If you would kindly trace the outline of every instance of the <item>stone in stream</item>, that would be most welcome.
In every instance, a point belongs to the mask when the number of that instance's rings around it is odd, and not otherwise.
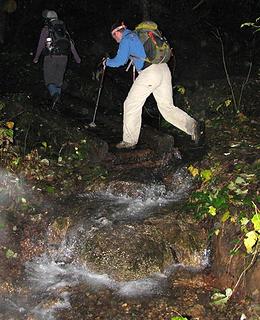
[[[164,216],[152,217],[141,222],[129,223],[123,225],[120,223],[96,230],[85,242],[79,259],[91,270],[100,273],[105,273],[113,277],[118,280],[126,281],[139,279],[145,277],[150,276],[154,273],[162,272],[166,269],[177,263],[188,267],[199,268],[203,266],[207,246],[208,232],[194,221],[192,218],[178,216],[173,213]]]

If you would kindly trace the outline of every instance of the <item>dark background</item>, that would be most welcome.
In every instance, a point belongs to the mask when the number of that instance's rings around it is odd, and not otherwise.
[[[160,0],[142,1],[136,0],[114,1],[102,0],[88,1],[84,0],[70,1],[53,0],[49,1],[37,0],[18,0],[16,12],[8,14],[5,39],[5,44],[15,52],[35,52],[39,35],[43,22],[41,14],[44,9],[56,10],[60,19],[64,20],[75,42],[82,59],[83,65],[89,65],[87,72],[94,68],[101,57],[106,53],[113,55],[117,47],[110,37],[110,27],[118,19],[123,19],[128,27],[132,28],[144,19],[150,19],[156,21],[161,30],[173,47],[176,58],[175,75],[178,79],[182,78],[197,79],[212,79],[225,77],[223,68],[220,43],[213,34],[217,29],[220,33],[225,47],[225,53],[231,76],[244,76],[249,63],[253,58],[253,75],[259,71],[259,62],[257,58],[259,54],[259,44],[256,37],[250,28],[241,28],[242,23],[255,20],[260,14],[260,1],[252,0],[225,0]]]

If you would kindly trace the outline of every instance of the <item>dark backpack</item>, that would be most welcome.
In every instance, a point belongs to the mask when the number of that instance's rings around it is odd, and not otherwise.
[[[71,40],[69,34],[66,29],[64,22],[60,20],[53,20],[48,23],[49,33],[49,39],[50,37],[52,41],[51,43],[51,47],[49,48],[50,54],[59,55],[69,55],[71,50]]]
[[[147,62],[153,64],[167,63],[173,55],[171,47],[166,39],[158,29],[158,27],[156,23],[152,21],[144,21],[136,26],[135,31],[134,31],[138,36],[142,43],[144,47],[146,55],[147,56],[145,60]]]

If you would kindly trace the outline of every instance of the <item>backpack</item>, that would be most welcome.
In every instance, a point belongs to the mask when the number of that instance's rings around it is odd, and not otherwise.
[[[144,47],[147,58],[146,57],[145,61],[151,64],[167,63],[173,55],[171,47],[166,39],[158,29],[158,27],[156,23],[152,21],[144,21],[136,26],[135,31],[134,31],[138,36],[142,43]]]
[[[71,50],[71,40],[69,34],[66,29],[64,22],[60,20],[53,20],[48,23],[49,33],[49,38],[51,38],[51,43],[48,47],[49,51],[50,54],[59,55],[69,55],[69,54]]]

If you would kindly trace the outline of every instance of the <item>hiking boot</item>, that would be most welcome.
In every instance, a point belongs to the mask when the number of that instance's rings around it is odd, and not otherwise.
[[[192,140],[194,141],[195,145],[199,146],[203,144],[205,136],[205,126],[204,122],[201,122],[197,121],[194,127],[194,131],[192,135],[191,136]]]
[[[122,141],[123,142],[121,142],[117,144],[116,143],[116,148],[121,149],[134,149],[136,146],[136,144],[132,143],[130,143]]]
[[[60,95],[57,93],[55,93],[52,98],[51,107],[52,110],[57,110],[56,106],[60,99]]]

